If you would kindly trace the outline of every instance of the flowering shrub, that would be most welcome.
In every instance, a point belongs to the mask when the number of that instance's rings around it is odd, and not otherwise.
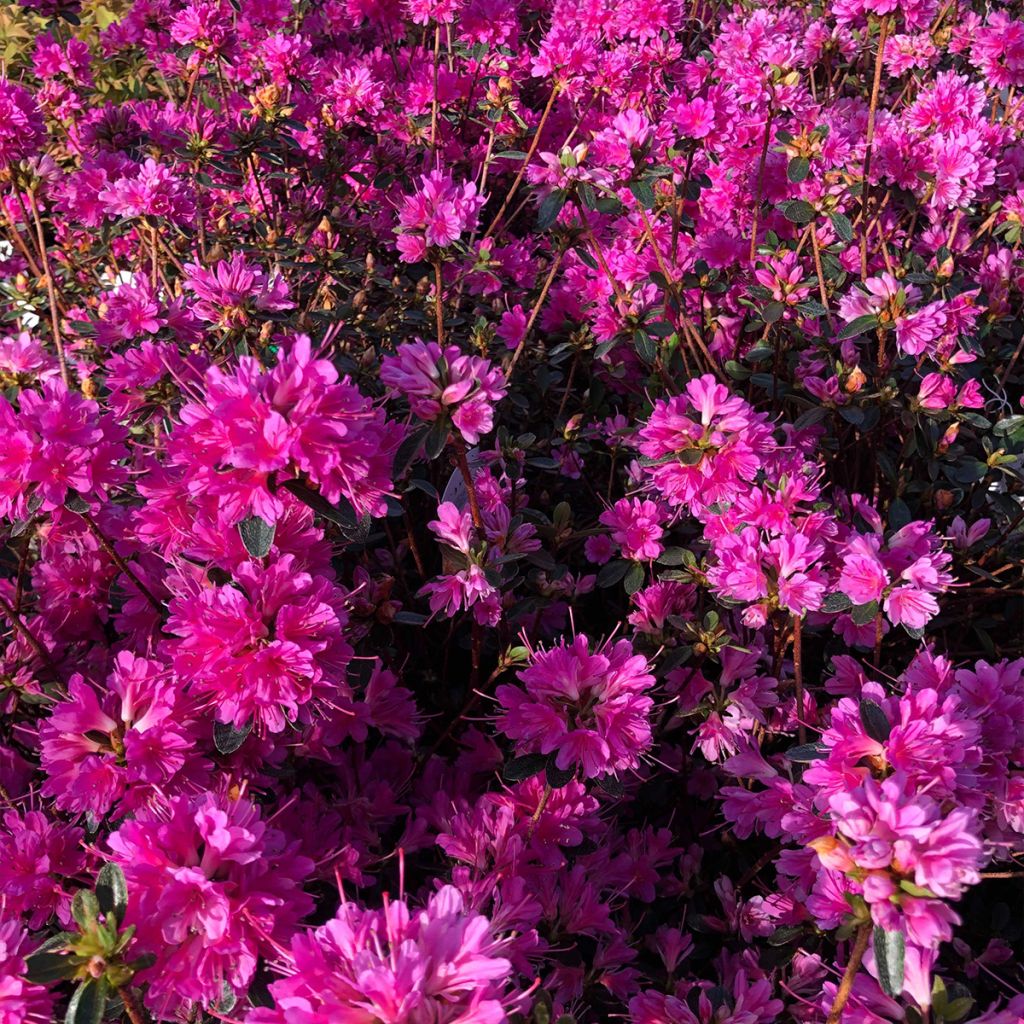
[[[0,9],[0,866],[0,1023],[359,1024],[1018,1024],[1024,1017],[1024,26],[1020,4],[993,0],[758,0],[26,0]]]

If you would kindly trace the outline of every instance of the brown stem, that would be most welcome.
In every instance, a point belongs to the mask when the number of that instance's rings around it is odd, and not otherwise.
[[[757,191],[754,205],[749,256],[750,262],[754,262],[756,254],[757,234],[760,207],[762,198],[764,172],[771,135],[771,129],[775,111],[769,106],[768,115],[765,126],[765,131],[759,163],[757,181]]]
[[[859,969],[871,935],[872,927],[870,922],[861,925],[856,935],[855,941],[844,974],[827,1018],[827,1024],[838,1024],[851,994],[855,977]]]
[[[456,463],[465,482],[472,518],[475,528],[479,531],[483,531],[483,522],[472,474],[468,462],[465,441],[456,429],[452,434],[452,445],[455,455]]]
[[[434,260],[435,282],[435,308],[436,330],[436,338],[438,346],[443,346],[444,340],[443,308],[442,289],[443,285],[442,278],[442,269],[440,259]]]
[[[531,330],[550,288],[564,255],[564,251],[559,249],[556,254],[531,313],[524,330],[523,336],[518,344],[506,369],[506,376],[510,376],[524,349]]]
[[[437,133],[438,129],[438,97],[439,75],[440,33],[440,24],[436,24],[434,35],[433,62],[433,90],[431,112],[431,149],[436,151],[438,143]]]
[[[139,591],[156,611],[162,616],[164,612],[163,605],[142,581],[134,570],[116,550],[113,544],[106,536],[90,512],[86,511],[79,513],[104,551],[112,560],[121,572],[128,576]]]
[[[546,808],[552,794],[552,786],[546,781],[543,793],[536,809],[531,818],[528,829],[527,840],[531,839],[541,816]]]
[[[38,244],[42,263],[50,309],[52,330],[62,379],[65,385],[70,386],[70,379],[60,330],[57,297],[50,266],[44,232],[33,192],[29,190],[29,201],[38,238]]]
[[[560,86],[556,83],[552,87],[547,103],[542,113],[529,148],[517,174],[497,213],[481,237],[486,238],[491,237],[522,181],[529,163],[538,146],[543,128],[552,109],[555,101],[561,90]]]
[[[150,1017],[139,1001],[133,989],[128,986],[121,986],[117,991],[131,1024],[149,1024]]]
[[[890,16],[884,16],[881,21],[872,88],[865,139],[866,144],[863,174],[862,197],[862,233],[860,243],[861,280],[867,279],[867,265],[868,211],[870,192],[869,178],[873,143],[875,120],[878,104],[885,44],[890,26]]]
[[[650,222],[642,205],[637,204],[647,237],[652,245],[660,271],[668,284],[679,307],[676,328],[703,357],[708,366],[723,383],[728,379],[707,348],[691,318],[682,307],[682,301],[677,289],[677,282],[669,275],[666,263],[654,235]],[[680,349],[685,361],[685,351]],[[665,308],[670,308],[667,302]]]
[[[826,308],[826,316],[830,326],[834,331],[834,322],[829,307],[819,246],[815,225],[812,220],[811,226],[811,235],[812,249],[819,289],[820,302]]]
[[[0,594],[0,609],[11,623],[14,629],[29,645],[33,650],[54,674],[57,675],[57,667],[50,653],[24,623],[17,612],[4,597]]]
[[[797,709],[798,735],[800,744],[806,743],[806,728],[802,720],[804,709],[804,696],[802,662],[802,618],[794,613],[793,620],[793,660]]]
[[[883,634],[883,614],[880,608],[876,615],[875,622],[874,663],[876,670],[881,671],[881,653]]]

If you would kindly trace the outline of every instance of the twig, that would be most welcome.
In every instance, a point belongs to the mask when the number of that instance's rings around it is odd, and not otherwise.
[[[854,980],[859,969],[871,935],[872,927],[870,922],[861,925],[856,935],[855,941],[844,974],[827,1018],[827,1024],[839,1024],[842,1014],[851,994]]]

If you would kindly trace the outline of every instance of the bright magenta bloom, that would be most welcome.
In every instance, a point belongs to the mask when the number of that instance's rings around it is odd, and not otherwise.
[[[335,918],[315,931],[293,938],[288,976],[272,985],[275,1008],[253,1010],[246,1018],[246,1024],[287,1024],[299,1020],[313,1024],[336,1022],[399,1024],[418,1021],[440,1024],[503,1024],[515,1000],[506,988],[513,967],[501,954],[504,943],[494,937],[488,919],[467,909],[458,889],[445,885],[417,912],[403,900],[386,902],[381,910],[363,909],[354,903],[343,902]]]
[[[259,810],[246,799],[233,800],[209,793],[193,799],[179,797],[141,812],[111,835],[108,844],[125,874],[131,895],[128,922],[137,925],[139,946],[157,955],[156,963],[146,971],[149,1006],[163,1018],[192,1001],[205,1006],[221,998],[224,986],[237,992],[245,989],[256,967],[257,956],[272,954],[275,944],[286,942],[313,903],[300,887],[312,868],[310,861],[297,853],[297,844],[260,820]]]
[[[535,652],[528,667],[518,674],[523,687],[504,685],[497,688],[496,696],[503,709],[497,728],[514,740],[521,754],[535,750],[545,754],[555,752],[558,767],[581,769],[585,778],[634,769],[651,742],[649,714],[654,702],[648,694],[655,684],[645,657],[635,654],[628,640],[608,643],[591,651],[588,639],[580,635],[571,642]]]
[[[751,482],[775,445],[764,415],[756,412],[740,397],[731,394],[710,375],[688,382],[685,394],[657,402],[649,420],[640,428],[638,449],[646,458],[644,471],[660,494],[672,505],[685,505],[691,510],[733,498],[743,482]]]
[[[501,370],[479,356],[463,355],[456,346],[448,346],[443,350],[434,342],[413,341],[399,347],[394,356],[387,356],[382,360],[381,380],[398,394],[406,397],[413,413],[429,423],[444,415],[449,415],[454,426],[470,444],[476,444],[482,435],[489,433],[493,424],[493,407],[505,394],[505,377]]]

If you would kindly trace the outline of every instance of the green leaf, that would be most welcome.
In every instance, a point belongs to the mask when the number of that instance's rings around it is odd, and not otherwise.
[[[545,770],[548,760],[546,755],[536,753],[521,756],[513,759],[505,764],[502,773],[504,780],[511,782],[516,782],[531,778]]]
[[[26,957],[26,975],[30,981],[40,984],[47,984],[69,977],[80,962],[80,958],[65,954],[68,943],[74,940],[72,933],[62,932],[51,937],[41,944],[33,953]]]
[[[637,592],[643,587],[645,579],[645,574],[643,565],[634,561],[630,566],[624,577],[624,586],[627,594],[631,595]]]
[[[868,736],[878,742],[883,743],[889,738],[891,731],[891,725],[883,709],[875,701],[868,699],[861,699],[859,703],[859,712],[862,723]]]
[[[912,521],[912,514],[909,507],[906,502],[901,499],[897,498],[890,503],[887,516],[889,528],[893,530],[898,530],[905,526]]]
[[[555,789],[561,788],[570,782],[575,777],[576,771],[575,765],[566,769],[559,768],[556,762],[557,754],[552,752],[548,757],[545,769],[545,778],[548,785]]]
[[[99,979],[86,981],[75,990],[68,1005],[64,1024],[100,1024],[103,1018],[109,992],[108,982],[104,976]]]
[[[905,940],[902,931],[888,931],[876,925],[873,932],[873,943],[877,975],[880,986],[889,997],[896,998],[902,993],[904,985]]]
[[[649,365],[654,363],[658,353],[657,343],[645,332],[639,329],[634,332],[633,340],[635,349],[643,362]]]
[[[781,319],[785,311],[785,305],[780,302],[770,302],[761,312],[761,317],[764,323],[769,324],[774,323]]]
[[[73,897],[71,906],[72,916],[83,932],[95,925],[100,909],[97,899],[94,893],[88,890],[83,889],[77,891]]]
[[[566,202],[566,194],[564,190],[558,189],[548,194],[541,202],[538,210],[537,227],[544,231],[555,223]]]
[[[624,793],[624,786],[621,780],[614,775],[609,774],[600,776],[593,780],[596,787],[602,790],[612,797],[621,797]]]
[[[680,547],[671,547],[664,550],[661,555],[657,558],[657,564],[669,566],[692,565],[696,564],[696,556],[688,549]]]
[[[855,606],[852,610],[851,617],[854,623],[859,626],[865,625],[873,621],[876,617],[878,613],[878,605],[877,601],[872,601],[865,604]]]
[[[854,236],[852,224],[850,220],[843,213],[831,213],[830,219],[838,237],[843,241],[847,243],[851,242]]]
[[[650,209],[654,207],[655,203],[655,194],[653,189],[649,183],[644,181],[638,181],[629,183],[629,189],[635,199],[639,205],[646,209]]]
[[[237,1003],[237,997],[232,989],[225,980],[221,982],[221,995],[216,1001],[210,1004],[209,1010],[216,1016],[229,1014],[233,1010]]]
[[[411,466],[419,453],[429,429],[424,425],[409,432],[397,449],[394,461],[392,476],[395,480],[399,480]]]
[[[875,328],[879,325],[877,315],[871,314],[858,317],[844,326],[837,334],[837,338],[841,340],[855,337]]]
[[[429,460],[433,460],[439,457],[444,451],[448,441],[449,433],[449,424],[446,416],[440,416],[432,425],[425,439],[425,452]]]
[[[69,490],[64,502],[64,507],[70,511],[79,514],[83,514],[89,511],[89,505],[75,490]]]
[[[276,531],[276,524],[269,524],[258,515],[251,515],[238,523],[238,530],[246,550],[252,557],[260,559],[266,557],[273,543]]]
[[[1005,436],[1017,433],[1019,431],[1024,429],[1024,415],[1014,415],[998,421],[993,427],[993,433],[999,436]]]
[[[785,204],[783,210],[784,216],[790,221],[797,224],[805,224],[810,222],[815,218],[816,214],[814,209],[808,202],[801,200],[795,200]]]
[[[810,169],[810,164],[808,158],[804,157],[795,157],[790,160],[787,169],[787,176],[790,181],[794,183],[799,183],[805,180],[808,176]]]
[[[796,746],[786,751],[785,755],[788,760],[798,763],[810,763],[816,760],[824,759],[829,756],[829,748],[822,743],[808,743]]]
[[[252,730],[254,720],[250,719],[241,728],[237,728],[231,723],[214,722],[213,731],[214,745],[219,753],[229,755],[237,751],[242,745]]]
[[[845,611],[852,607],[852,602],[848,596],[844,593],[837,591],[826,598],[821,607],[821,611],[829,613],[837,613]]]
[[[770,946],[782,946],[787,944],[801,936],[804,931],[803,926],[797,925],[795,926],[784,926],[777,929],[768,937],[767,941]]]
[[[927,898],[936,899],[936,894],[928,889],[917,885],[907,879],[902,879],[899,884],[901,889],[913,897],[918,898]]]
[[[622,559],[618,559],[610,562],[603,566],[598,573],[596,584],[600,588],[607,588],[613,586],[623,579],[630,567],[630,563]]]
[[[105,915],[115,915],[119,923],[124,921],[128,900],[128,893],[125,877],[120,866],[114,863],[106,863],[98,874],[95,890],[100,909]]]
[[[334,506],[315,491],[296,480],[288,480],[283,483],[283,487],[321,516],[339,525],[349,539],[357,538],[369,528],[370,516],[359,518],[350,504],[342,499]]]

